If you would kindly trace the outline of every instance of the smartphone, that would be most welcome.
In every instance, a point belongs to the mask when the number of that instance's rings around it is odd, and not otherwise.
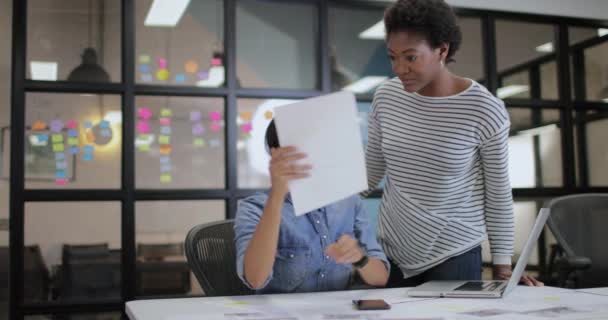
[[[362,300],[353,300],[353,303],[358,310],[386,310],[391,308],[391,306],[383,300],[381,299],[364,299]]]

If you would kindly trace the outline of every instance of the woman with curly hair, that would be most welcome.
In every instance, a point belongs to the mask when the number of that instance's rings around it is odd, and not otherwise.
[[[384,19],[388,54],[396,77],[383,83],[375,93],[368,126],[369,133],[366,159],[370,191],[386,176],[386,183],[379,212],[378,239],[391,263],[388,287],[413,286],[431,280],[477,280],[482,277],[481,244],[488,237],[493,259],[493,277],[503,281],[510,277],[514,238],[514,225],[512,199],[508,170],[508,136],[510,124],[508,114],[502,101],[495,97],[476,81],[453,74],[448,67],[460,45],[462,36],[454,11],[442,0],[399,0],[385,11]],[[529,285],[543,285],[532,277],[524,276],[521,280]]]

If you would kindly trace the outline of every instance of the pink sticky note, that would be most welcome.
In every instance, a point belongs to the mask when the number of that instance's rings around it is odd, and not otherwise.
[[[167,126],[171,125],[171,118],[159,118],[159,121],[161,125],[163,125]]]
[[[167,69],[167,60],[164,58],[159,58],[158,61],[158,65],[159,69]]]
[[[212,122],[210,126],[210,129],[215,132],[219,131],[221,128],[221,126],[219,122]]]
[[[56,179],[55,181],[57,185],[62,185],[62,186],[67,184],[67,179]]]
[[[151,128],[149,122],[145,121],[138,121],[136,128],[138,133],[144,134],[149,133],[151,132]]]
[[[246,123],[241,125],[241,131],[244,133],[248,133],[252,131],[252,124],[250,123]]]
[[[214,66],[221,66],[222,64],[222,60],[219,58],[212,58],[211,61],[211,65]]]
[[[69,129],[77,129],[78,127],[78,122],[74,120],[70,120],[64,125]]]
[[[139,118],[146,120],[150,119],[152,117],[152,113],[150,109],[146,107],[143,107],[138,109],[138,114]]]
[[[213,121],[220,121],[222,118],[222,116],[220,112],[216,111],[211,111],[213,112],[209,112],[209,118]]]

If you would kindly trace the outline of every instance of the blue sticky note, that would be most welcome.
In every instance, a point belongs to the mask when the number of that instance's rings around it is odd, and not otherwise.
[[[48,135],[42,134],[41,135],[37,135],[37,138],[39,142],[48,142],[49,139]]]
[[[93,126],[91,121],[85,121],[83,124],[84,127],[87,128],[92,128],[92,126]]]
[[[56,179],[65,179],[66,177],[65,171],[61,170],[57,170],[59,171],[56,171],[56,176],[55,174]]]
[[[93,161],[94,157],[93,158],[93,154],[89,153],[85,153],[84,155],[83,153],[82,159],[85,161]]]
[[[55,153],[55,159],[56,161],[60,161],[65,159],[65,154],[63,153]]]
[[[177,74],[175,77],[175,81],[179,83],[187,81],[186,80],[186,78],[184,74]]]
[[[100,128],[109,128],[110,123],[108,122],[110,121],[105,120],[101,120],[99,124]]]
[[[68,132],[68,137],[78,137],[78,130],[74,129],[69,129]]]
[[[160,167],[160,171],[163,172],[170,172],[171,170],[171,165],[169,164],[162,164]]]
[[[171,133],[171,127],[165,126],[161,126],[160,133],[163,135],[170,135]]]
[[[65,160],[61,161],[56,162],[56,169],[59,170],[65,170],[67,168],[67,164],[66,164]]]
[[[86,154],[92,154],[94,152],[94,148],[93,145],[85,145],[83,148],[83,152]]]
[[[79,147],[75,146],[71,146],[70,148],[69,146],[69,150],[70,154],[74,154],[75,155],[79,153]]]
[[[170,164],[170,157],[166,156],[161,156],[160,159],[160,163],[163,164]]]
[[[141,80],[144,82],[152,82],[153,80],[152,75],[150,73],[146,73],[141,75]]]
[[[143,73],[149,73],[150,71],[150,66],[147,64],[141,64],[139,67],[140,72]]]

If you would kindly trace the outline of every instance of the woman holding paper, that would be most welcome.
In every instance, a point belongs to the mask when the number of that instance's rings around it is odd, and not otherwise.
[[[378,231],[379,240],[392,265],[388,287],[412,286],[431,280],[475,280],[481,278],[482,265],[480,244],[488,236],[493,258],[493,275],[495,279],[504,280],[510,277],[514,238],[514,227],[511,188],[509,183],[507,142],[510,124],[508,114],[502,101],[495,97],[476,81],[452,74],[445,64],[450,63],[461,42],[461,33],[452,9],[442,0],[399,0],[386,10],[384,18],[388,54],[396,77],[386,82],[376,91],[369,120],[369,133],[366,157],[369,188],[374,189],[386,175],[386,183],[379,212]],[[530,285],[542,285],[532,277],[523,277],[523,281]]]
[[[237,255],[237,274],[247,286],[261,293],[304,292],[338,290],[348,289],[355,272],[368,285],[379,287],[385,285],[388,278],[388,261],[377,242],[360,198],[356,195],[300,216],[296,216],[288,191],[288,181],[307,177],[311,166],[296,163],[306,157],[292,147],[280,147],[274,122],[271,122],[266,133],[266,144],[271,153],[270,172],[272,186],[269,192],[254,195],[240,201],[237,212],[234,226]]]

